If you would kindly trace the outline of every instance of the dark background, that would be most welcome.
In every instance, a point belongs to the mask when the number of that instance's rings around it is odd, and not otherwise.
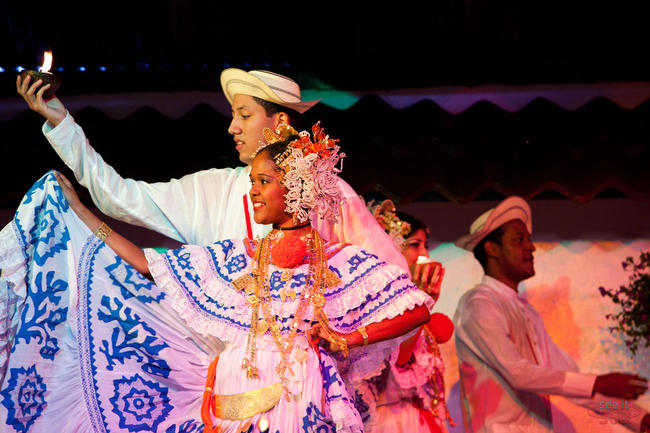
[[[54,71],[64,79],[59,97],[78,94],[200,90],[220,92],[219,73],[225,68],[268,69],[291,76],[305,88],[364,91],[459,85],[503,84],[512,85],[649,81],[647,15],[640,2],[601,0],[561,2],[477,1],[393,2],[384,7],[377,2],[256,2],[175,1],[49,2],[2,2],[0,8],[0,98],[15,99],[15,66],[34,68],[42,62],[42,51],[52,49],[55,57]],[[371,94],[346,111],[319,104],[309,112],[312,120],[321,120],[330,134],[341,138],[347,156],[343,177],[366,197],[390,197],[401,203],[443,201],[463,204],[477,200],[497,200],[514,193],[531,200],[556,199],[582,203],[599,198],[628,198],[647,201],[650,196],[650,101],[627,111],[605,98],[598,98],[573,111],[539,98],[517,112],[507,112],[490,102],[479,102],[462,113],[450,114],[429,100],[398,111]],[[180,119],[169,119],[152,107],[145,107],[124,119],[113,119],[92,106],[74,114],[97,150],[124,176],[159,182],[201,169],[238,165],[238,159],[226,130],[229,119],[210,106],[198,105]],[[0,124],[0,153],[3,159],[1,209],[15,209],[28,186],[48,169],[66,170],[40,133],[41,117],[28,111]]]
[[[227,2],[179,0],[131,1],[2,2],[0,13],[0,50],[5,70],[17,64],[29,67],[40,64],[43,49],[53,49],[57,65],[66,67],[66,75],[84,65],[88,81],[76,79],[66,86],[66,92],[162,89],[218,89],[217,75],[224,67],[263,68],[289,72],[307,86],[333,86],[340,89],[369,90],[454,84],[579,82],[649,80],[647,24],[648,16],[641,3],[615,0],[541,1],[448,0],[425,2],[397,2],[387,3],[364,1],[332,2]],[[107,74],[118,74],[108,80],[96,70],[105,65]],[[3,86],[4,95],[12,91]]]

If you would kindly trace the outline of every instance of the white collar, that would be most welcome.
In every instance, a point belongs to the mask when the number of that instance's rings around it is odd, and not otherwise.
[[[512,288],[501,281],[487,275],[484,275],[482,279],[481,284],[485,285],[502,295],[507,297],[512,298],[522,299],[518,291],[513,290]]]

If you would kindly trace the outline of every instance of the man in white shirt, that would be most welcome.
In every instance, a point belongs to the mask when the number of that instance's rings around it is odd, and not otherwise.
[[[232,106],[232,121],[228,130],[233,136],[243,167],[204,170],[167,182],[152,183],[122,178],[90,145],[81,127],[77,124],[58,98],[43,101],[43,93],[50,87],[17,78],[17,91],[26,101],[31,109],[43,115],[47,120],[43,127],[44,134],[60,157],[73,172],[78,182],[88,189],[95,204],[103,213],[119,220],[150,229],[187,244],[206,245],[221,239],[250,237],[259,238],[268,233],[272,227],[255,224],[252,218],[252,204],[248,195],[251,156],[263,141],[263,128],[274,130],[281,123],[291,124],[296,116],[303,113],[319,101],[301,101],[299,84],[288,78],[268,71],[245,71],[231,67],[221,73],[221,84],[225,95]],[[408,271],[404,258],[395,248],[390,238],[377,223],[360,198],[348,184],[341,180],[338,187],[343,191],[344,202],[340,208],[339,222],[333,225],[315,218],[311,223],[328,240],[355,244]]]
[[[532,222],[529,205],[521,198],[513,196],[508,198],[476,219],[470,227],[470,233],[457,240],[456,245],[473,253],[484,269],[485,275],[481,283],[461,297],[454,317],[456,345],[459,364],[464,424],[466,433],[533,432],[553,432],[549,394],[571,397],[576,403],[597,411],[602,407],[600,403],[635,399],[649,388],[647,380],[636,375],[613,373],[598,376],[579,372],[576,362],[551,340],[538,313],[518,292],[518,284],[534,275],[534,246],[531,240]],[[630,416],[617,420],[634,431],[650,432],[650,415],[639,407],[628,402]]]

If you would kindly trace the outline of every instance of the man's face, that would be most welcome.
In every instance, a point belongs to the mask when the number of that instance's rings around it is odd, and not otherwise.
[[[503,233],[500,247],[495,248],[497,265],[500,267],[501,274],[516,284],[535,275],[533,252],[536,250],[526,226],[520,219],[509,221],[503,225]]]
[[[236,94],[233,99],[232,108],[232,119],[228,131],[233,137],[236,144],[236,148],[239,153],[239,159],[244,163],[248,165],[252,162],[252,155],[262,143],[266,143],[263,136],[263,129],[268,128],[274,131],[277,126],[276,114],[270,117],[266,115],[265,109],[254,100],[252,96],[240,94]]]

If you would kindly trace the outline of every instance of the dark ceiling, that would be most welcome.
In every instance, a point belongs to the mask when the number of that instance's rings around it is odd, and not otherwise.
[[[15,65],[31,68],[40,64],[43,50],[52,49],[57,67],[63,67],[67,93],[162,90],[218,89],[218,74],[224,67],[263,68],[291,75],[307,87],[334,87],[339,89],[366,90],[458,84],[575,82],[649,80],[647,45],[647,16],[640,3],[615,0],[549,1],[491,0],[449,0],[426,2],[243,2],[167,0],[110,1],[20,2],[7,0],[0,3],[0,64],[3,68],[1,94],[13,95],[12,85]]]
[[[465,203],[476,200],[496,200],[514,194],[530,199],[567,199],[581,203],[597,198],[614,198],[650,199],[650,100],[631,110],[625,110],[605,98],[598,98],[575,110],[567,110],[540,98],[516,112],[507,112],[490,102],[479,102],[460,114],[449,114],[431,101],[423,101],[404,109],[392,108],[377,96],[366,96],[348,110],[338,110],[320,103],[307,113],[306,124],[320,119],[328,134],[338,138],[346,155],[342,177],[365,197],[388,198],[404,204],[416,201],[447,201]],[[94,148],[123,176],[151,182],[164,181],[203,169],[240,165],[231,137],[226,132],[230,119],[208,105],[198,105],[180,118],[172,119],[149,107],[143,107],[123,119],[112,119],[97,108],[88,107],[75,114],[75,119],[84,129]],[[41,133],[42,119],[35,112],[25,112],[10,121],[0,123],[0,152],[9,161],[27,161],[18,171],[0,170],[0,184],[8,185],[0,196],[0,208],[14,209],[31,184],[49,169],[67,170]]]
[[[291,76],[307,88],[351,90],[378,90],[451,85],[564,83],[650,81],[647,50],[647,15],[640,4],[617,0],[549,1],[481,0],[385,3],[362,1],[335,2],[263,3],[170,0],[101,2],[75,1],[52,3],[5,1],[0,4],[0,97],[15,98],[15,66],[34,68],[47,48],[54,52],[55,67],[64,80],[59,96],[70,94],[219,89],[218,76],[225,67],[268,69]],[[311,113],[341,139],[349,156],[343,176],[361,193],[377,192],[404,202],[428,200],[468,201],[499,198],[512,192],[530,198],[566,198],[582,202],[597,197],[650,198],[650,103],[627,110],[602,97],[572,112],[540,98],[515,113],[482,101],[462,113],[450,114],[429,100],[398,111],[371,94],[343,112],[320,104]],[[199,105],[180,119],[170,119],[148,106],[119,121],[90,106],[75,115],[98,151],[124,175],[157,182],[205,168],[232,166],[238,162],[226,129],[229,120],[211,107]],[[0,179],[6,187],[0,197],[0,208],[14,208],[30,184],[47,170],[64,168],[40,132],[40,116],[26,112],[0,124],[0,151],[6,160],[30,160],[18,170],[2,169]],[[177,157],[180,144],[185,155]]]

